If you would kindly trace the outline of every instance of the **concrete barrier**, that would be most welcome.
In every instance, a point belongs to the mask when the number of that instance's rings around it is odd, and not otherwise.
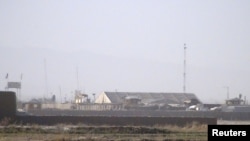
[[[8,117],[12,117],[16,115],[16,96],[15,92],[9,91],[0,91],[0,118]]]

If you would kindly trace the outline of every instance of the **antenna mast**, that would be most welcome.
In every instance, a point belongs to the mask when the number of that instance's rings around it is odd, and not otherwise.
[[[187,48],[185,43],[184,45],[184,66],[183,79],[183,93],[186,93],[186,50]]]
[[[46,63],[46,59],[44,59],[44,66],[45,80],[45,92],[44,99],[46,95],[47,97],[48,95],[48,84],[47,71]]]
[[[79,90],[79,83],[78,72],[78,68],[77,66],[76,71],[77,83],[77,90]]]

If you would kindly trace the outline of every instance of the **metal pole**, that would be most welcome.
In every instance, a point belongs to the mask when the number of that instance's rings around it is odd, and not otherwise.
[[[184,45],[184,64],[183,68],[184,66],[183,79],[183,92],[186,93],[186,50],[187,48],[185,43]]]
[[[48,83],[47,72],[46,59],[44,59],[44,66],[45,80],[45,95],[47,95],[43,97],[45,98],[46,97],[49,95],[48,92]]]
[[[227,101],[229,98],[229,87],[227,86],[223,87],[226,88],[227,92],[226,95],[227,93]]]
[[[227,87],[227,99],[229,99],[229,87]]]
[[[78,72],[78,66],[76,69],[76,73],[77,77],[76,75],[77,79],[77,90],[79,90],[79,85]]]
[[[8,77],[9,77],[7,72],[6,77],[6,84],[5,91],[9,90],[8,89]]]
[[[21,91],[22,83],[21,85],[22,81],[22,76],[23,78],[22,74],[23,75],[21,72],[20,81],[20,85],[19,92],[20,98],[19,99],[21,102]]]
[[[61,90],[61,86],[59,86],[60,99],[60,103],[62,103]]]

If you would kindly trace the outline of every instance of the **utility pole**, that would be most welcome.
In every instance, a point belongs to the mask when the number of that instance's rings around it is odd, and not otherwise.
[[[60,98],[60,103],[62,103],[62,99],[61,92],[61,86],[59,86],[59,90]]]
[[[227,91],[227,99],[229,99],[229,87],[228,86],[226,87]]]
[[[21,72],[20,78],[20,82],[19,95],[20,96],[19,99],[21,103],[21,90],[22,82],[23,74]]]
[[[94,97],[93,103],[95,103],[95,93],[93,93],[93,99]]]
[[[226,97],[227,99],[226,100],[230,99],[229,98],[229,86],[224,86],[223,88],[227,89],[226,90]]]
[[[77,77],[76,75],[77,79],[77,90],[79,90],[79,84],[78,71],[78,66],[76,69],[76,73]]]
[[[44,66],[45,80],[45,93],[44,98],[47,97],[49,92],[47,91],[49,91],[48,88],[48,81],[47,72],[46,59],[44,59]]]

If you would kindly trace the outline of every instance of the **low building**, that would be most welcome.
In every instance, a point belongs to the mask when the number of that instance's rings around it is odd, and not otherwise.
[[[88,94],[81,93],[81,91],[77,90],[75,92],[75,103],[78,104],[86,103],[90,103],[90,99],[88,98]]]
[[[119,105],[123,105],[123,109],[142,109],[146,110],[148,109],[152,110],[163,109],[185,109],[186,105],[185,101],[192,101],[192,104],[197,104],[202,102],[197,98],[195,94],[191,93],[163,93],[151,92],[153,93],[147,92],[103,92],[95,99],[95,104],[111,104],[114,106]]]
[[[38,110],[45,109],[49,107],[49,108],[51,107],[55,107],[56,102],[56,98],[54,94],[52,97],[53,98],[47,98],[31,99],[30,101],[22,103],[22,108],[23,110],[29,112],[27,111]]]
[[[226,100],[226,104],[222,106],[222,111],[225,112],[250,112],[250,106],[246,104],[246,99],[244,100],[243,101],[242,96],[243,95],[239,94],[239,97],[237,97]]]
[[[33,99],[28,102],[24,102],[22,108],[23,106],[23,110],[27,112],[29,111],[36,110],[41,110],[42,108],[42,104],[40,100],[36,99]]]
[[[226,100],[226,105],[242,105],[244,102],[245,101],[240,98],[236,97],[237,98],[234,98]]]

